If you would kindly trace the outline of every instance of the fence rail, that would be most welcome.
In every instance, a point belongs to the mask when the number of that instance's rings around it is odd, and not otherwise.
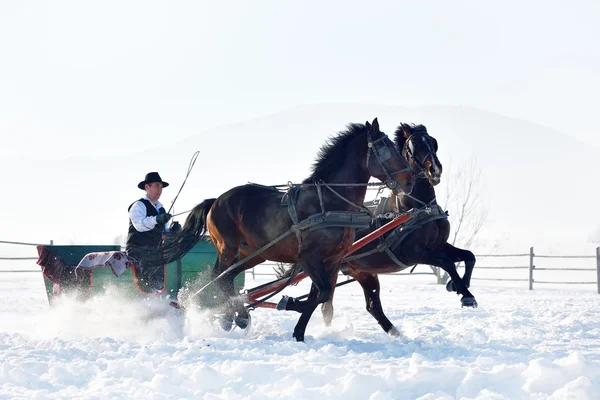
[[[20,242],[4,241],[0,241],[0,244],[7,244],[22,245],[33,246],[46,245],[49,243],[34,243]],[[50,240],[50,245],[53,245],[53,240]]]
[[[471,280],[491,281],[518,281],[527,282],[528,280],[529,279],[510,278],[480,278],[472,277]]]
[[[570,259],[589,259],[596,258],[595,256],[581,255],[567,255],[563,256],[549,255],[535,255],[535,257],[540,258],[551,258]]]
[[[0,273],[38,273],[41,271],[39,270],[0,270]]]
[[[473,277],[472,280],[491,281],[527,281],[529,284],[529,290],[533,290],[534,283],[539,284],[596,284],[598,294],[600,294],[600,247],[596,247],[596,255],[559,255],[535,254],[534,247],[531,247],[529,253],[513,254],[494,254],[476,255],[476,257],[525,257],[529,257],[529,266],[476,266],[476,270],[498,270],[525,269],[529,269],[529,278],[483,278]],[[560,281],[538,280],[534,279],[534,271],[548,271],[589,272],[596,271],[597,274],[596,281]],[[546,259],[596,259],[596,268],[581,268],[577,267],[573,268],[545,267],[538,268],[535,264],[535,258]]]
[[[529,266],[520,265],[496,266],[476,266],[476,270],[518,270],[529,269],[529,278],[496,278],[472,277],[472,280],[487,281],[499,281],[522,282],[527,281],[529,284],[529,290],[533,290],[533,284],[586,284],[596,284],[598,293],[600,295],[600,247],[596,247],[596,255],[557,255],[535,254],[534,247],[530,247],[529,253],[497,254],[481,254],[475,256],[481,258],[529,257]],[[534,271],[561,271],[586,272],[596,271],[596,281],[558,281],[534,280]],[[596,268],[553,268],[545,267],[539,268],[535,266],[535,258],[546,259],[596,259]],[[432,268],[433,272],[399,273],[388,274],[391,275],[435,275],[438,279],[438,283],[441,283],[439,272]],[[274,271],[270,272],[258,272],[253,268],[245,272],[252,275],[253,279],[257,276],[272,276],[276,275]],[[0,257],[0,261],[12,261],[37,260],[37,257]],[[44,245],[24,242],[6,241],[0,241],[0,244],[33,246]],[[39,272],[39,270],[4,270],[0,269],[0,273],[33,272]],[[263,263],[262,266],[273,265],[277,265],[272,263]],[[53,240],[50,240],[50,245],[53,245]]]
[[[576,282],[570,281],[568,282],[559,282],[557,283],[564,284],[595,284],[597,283],[593,281],[581,282]],[[550,281],[534,281],[537,283],[555,284],[558,282]]]
[[[596,269],[592,268],[540,268],[534,267],[536,271],[543,271],[541,270],[548,271],[596,271]]]

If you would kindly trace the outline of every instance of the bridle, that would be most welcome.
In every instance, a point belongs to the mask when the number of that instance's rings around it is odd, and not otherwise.
[[[392,191],[398,188],[399,183],[393,179],[393,176],[399,173],[412,170],[409,164],[386,134],[381,132],[382,136],[377,139],[372,140],[370,131],[367,135],[368,149],[366,161],[366,165],[368,170],[371,152],[373,152],[374,156],[383,172],[386,179],[384,184]],[[386,162],[392,158],[392,152],[395,152],[405,165],[405,167],[397,171],[389,172],[389,166],[386,168]]]
[[[406,140],[403,147],[403,153],[407,154],[406,158],[408,162],[409,167],[416,173],[425,177],[426,170],[424,164],[430,156],[433,163],[433,156],[437,153],[430,147],[430,141],[425,139],[426,135],[428,137],[430,136],[425,133],[412,133]],[[415,136],[421,136],[424,142],[427,149],[427,153],[423,157],[421,161],[415,156],[414,151],[414,146],[412,141]],[[417,165],[421,170],[415,170],[412,165]],[[408,160],[410,159],[414,160],[412,163]]]
[[[430,145],[430,141],[425,139],[430,136],[425,133],[413,133],[405,141],[402,152],[407,154],[406,158],[411,169],[415,173],[417,177],[421,177],[426,178],[427,170],[426,172],[425,163],[430,156],[431,158],[431,162],[434,163],[434,156],[436,153]],[[425,143],[427,152],[423,157],[421,161],[415,156],[414,149],[414,145],[412,141],[415,136],[420,136]],[[426,209],[437,200],[435,194],[432,200],[426,203],[406,192],[404,195],[421,204]],[[421,170],[416,171],[413,167],[413,165],[417,165]],[[410,163],[409,158],[414,161]]]

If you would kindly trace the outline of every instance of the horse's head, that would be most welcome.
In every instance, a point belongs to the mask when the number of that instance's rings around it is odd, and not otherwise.
[[[372,123],[366,122],[365,126],[368,131],[367,138],[368,151],[366,161],[366,165],[370,175],[385,183],[394,193],[398,193],[398,185],[403,192],[411,192],[414,183],[412,171],[406,160],[386,134],[380,131],[377,118],[375,118]]]
[[[426,127],[422,125],[410,125],[402,123],[395,132],[395,137],[396,145],[415,173],[424,175],[433,187],[440,183],[442,171],[442,165],[437,156],[438,144],[436,139],[428,134]]]

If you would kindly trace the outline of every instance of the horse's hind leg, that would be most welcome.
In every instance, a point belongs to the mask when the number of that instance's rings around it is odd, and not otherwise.
[[[224,314],[219,318],[219,322],[222,328],[226,331],[230,331],[235,317],[234,306],[232,302],[235,296],[234,290],[233,279],[236,276],[230,277],[230,273],[225,275],[214,283],[224,296],[224,298],[218,300],[222,303],[226,304]],[[231,265],[236,261],[237,247],[229,246],[224,246],[221,251],[218,252],[216,262],[212,272],[212,280],[217,277]]]
[[[385,332],[392,336],[399,337],[401,335],[397,328],[391,323],[383,311],[380,298],[380,284],[377,275],[364,272],[351,273],[351,275],[362,286],[365,298],[367,311],[374,317]]]
[[[305,306],[303,311],[294,329],[293,336],[297,341],[304,341],[304,336],[307,325],[314,311],[318,305],[319,290],[314,283],[311,286],[307,302],[313,303]]]
[[[445,243],[442,251],[455,263],[461,261],[465,263],[465,272],[462,278],[462,280],[466,288],[469,288],[472,274],[476,260],[475,255],[470,251],[457,248],[452,245],[448,243]],[[457,292],[457,287],[451,279],[446,286],[448,291],[452,292]]]
[[[231,329],[231,323],[233,322],[242,329],[247,328],[250,322],[250,315],[244,304],[243,300],[240,299],[235,292],[235,285],[234,281],[236,276],[248,269],[265,261],[264,259],[257,256],[232,269],[231,271],[221,277],[217,282],[227,296],[226,305],[226,310],[225,314],[221,319],[221,326],[227,331]],[[239,261],[239,259],[244,259],[248,254],[240,252],[239,257],[235,256],[231,262],[226,261],[222,264],[218,264],[215,268],[214,277],[218,276],[223,271]],[[224,269],[223,265],[228,265]]]
[[[237,247],[232,246],[225,247],[221,253],[217,255],[217,259],[214,267],[212,271],[212,279],[216,278],[224,271],[237,261]],[[230,274],[226,274],[219,279],[216,283],[220,290],[228,297],[235,296],[234,292],[233,279],[228,279]]]
[[[244,305],[244,300],[238,297],[236,293],[233,294],[231,306],[234,311],[234,321],[237,326],[242,329],[246,329],[250,322],[250,315],[247,309]],[[237,275],[241,273],[245,273],[245,270],[249,269],[264,262],[266,259],[257,256],[248,260],[235,268],[229,273],[222,277],[226,280],[231,287],[234,293],[234,280]],[[249,255],[248,253],[240,252],[239,258],[243,259]],[[238,258],[236,258],[232,264],[238,262]]]

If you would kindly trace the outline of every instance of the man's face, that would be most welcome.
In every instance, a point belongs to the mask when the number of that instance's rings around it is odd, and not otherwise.
[[[153,201],[157,201],[160,197],[161,196],[163,187],[162,183],[158,182],[153,182],[145,185],[145,188],[147,196]]]

